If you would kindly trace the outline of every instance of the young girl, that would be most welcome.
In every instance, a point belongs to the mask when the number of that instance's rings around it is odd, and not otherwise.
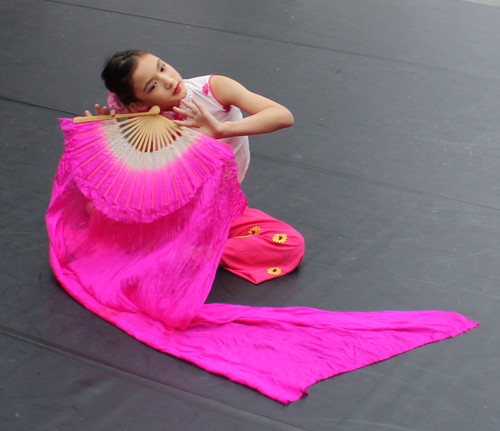
[[[293,116],[287,108],[269,99],[251,92],[237,82],[224,76],[212,75],[184,80],[174,68],[159,58],[145,51],[129,50],[114,54],[107,62],[101,75],[110,94],[108,101],[111,113],[142,112],[147,111],[155,105],[159,106],[164,116],[173,120],[176,124],[196,129],[201,133],[230,144],[238,166],[238,182],[242,182],[248,169],[250,158],[248,136],[273,132],[293,125]],[[232,223],[226,247],[222,256],[220,266],[254,283],[260,283],[275,277],[287,274],[299,264],[304,254],[304,241],[302,236],[290,226],[255,209],[247,208],[243,214]],[[96,105],[97,115],[109,115],[109,107]],[[250,115],[243,119],[241,110]]]
[[[60,119],[67,145],[58,169],[46,218],[50,245],[50,262],[57,278],[68,293],[90,310],[148,345],[249,386],[283,403],[298,400],[313,383],[339,373],[350,371],[425,344],[459,334],[477,325],[459,313],[438,311],[334,312],[302,307],[278,308],[206,303],[221,256],[227,269],[256,283],[284,274],[298,265],[303,253],[303,238],[290,227],[256,210],[249,209],[234,174],[236,164],[229,149],[215,142],[207,143],[220,148],[224,164],[214,169],[196,192],[196,197],[181,207],[149,223],[131,223],[113,219],[92,207],[93,189],[78,182],[81,167],[72,157],[77,145],[91,146],[103,137],[88,142],[89,129],[80,129],[69,119]],[[252,93],[230,79],[216,76],[183,81],[177,72],[153,55],[140,51],[116,54],[108,63],[103,73],[108,88],[113,91],[109,105],[116,110],[143,110],[157,104],[179,124],[197,128],[204,133],[229,138],[238,163],[241,181],[248,165],[248,147],[236,138],[240,134],[264,133],[291,125],[292,119],[288,111],[280,105]],[[237,106],[249,112],[249,118],[241,118]],[[108,112],[108,108],[97,107],[98,114]]]

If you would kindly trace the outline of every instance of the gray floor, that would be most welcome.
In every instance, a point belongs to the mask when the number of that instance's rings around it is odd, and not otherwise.
[[[202,430],[497,431],[500,427],[500,331],[500,183],[499,179],[500,143],[500,8],[455,0],[285,0],[85,1],[16,0],[0,2],[0,166],[2,203],[0,225],[0,430]],[[78,115],[106,97],[99,75],[103,60],[117,49],[148,49],[173,64],[184,77],[215,73],[232,77],[254,91],[279,101],[293,111],[296,121],[294,128],[251,140],[253,160],[243,187],[251,205],[293,225],[306,237],[305,260],[293,274],[256,286],[221,270],[208,301],[279,307],[300,305],[342,311],[437,309],[457,311],[481,322],[481,327],[452,339],[428,345],[383,362],[315,384],[304,398],[286,407],[246,387],[145,346],[83,308],[63,291],[51,272],[44,218],[64,141],[56,118]]]

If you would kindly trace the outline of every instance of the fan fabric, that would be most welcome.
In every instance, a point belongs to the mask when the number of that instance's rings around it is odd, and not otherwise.
[[[203,368],[249,386],[285,404],[298,399],[317,381],[379,361],[428,343],[457,335],[478,325],[456,312],[438,311],[333,312],[302,307],[286,308],[252,307],[228,304],[205,304],[224,248],[232,221],[242,213],[247,204],[236,179],[237,168],[228,146],[225,162],[213,171],[189,202],[176,210],[149,223],[129,223],[112,219],[101,212],[79,188],[67,150],[60,162],[46,219],[50,241],[50,261],[56,276],[68,293],[90,310],[151,347],[194,363]]]
[[[189,202],[198,188],[204,183],[214,170],[222,166],[228,153],[227,146],[209,137],[184,129],[185,136],[175,135],[173,144],[160,149],[155,147],[162,140],[150,133],[149,150],[141,151],[133,146],[124,138],[126,134],[119,128],[117,120],[99,121],[76,124],[69,118],[59,119],[65,136],[66,151],[74,173],[75,180],[82,191],[94,204],[97,208],[108,216],[119,221],[148,223],[168,214]],[[158,115],[133,119],[145,129],[155,123],[169,122],[169,120]],[[164,135],[172,136],[171,132]]]

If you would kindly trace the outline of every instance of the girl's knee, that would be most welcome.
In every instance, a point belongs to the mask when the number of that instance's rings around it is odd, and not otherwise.
[[[286,242],[284,242],[288,244],[288,247],[298,252],[302,252],[303,253],[305,249],[305,241],[303,237],[299,232],[292,228],[288,226],[287,233],[283,235],[286,237]]]
[[[296,262],[297,266],[302,260],[304,255],[305,249],[305,241],[302,235],[298,231],[293,230],[290,234],[290,248],[291,248],[290,252],[293,256],[293,258]]]

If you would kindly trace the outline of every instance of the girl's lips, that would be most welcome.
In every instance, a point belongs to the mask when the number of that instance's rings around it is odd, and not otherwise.
[[[179,93],[181,90],[181,84],[179,83],[178,82],[177,86],[176,86],[173,94],[175,95]]]

